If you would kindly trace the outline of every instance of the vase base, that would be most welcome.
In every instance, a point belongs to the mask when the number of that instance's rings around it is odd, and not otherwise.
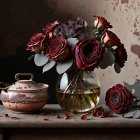
[[[89,110],[93,109],[98,104],[99,100],[99,96],[100,92],[98,92],[87,94],[67,94],[59,92],[58,91],[56,95],[58,103],[64,110],[70,111],[83,112],[91,111]]]

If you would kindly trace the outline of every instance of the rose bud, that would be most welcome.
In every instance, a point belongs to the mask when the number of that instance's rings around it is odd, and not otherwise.
[[[116,53],[115,57],[116,61],[122,69],[123,65],[124,66],[125,61],[127,61],[127,53],[125,47],[124,49],[124,44],[122,44],[116,48],[115,51],[115,55]]]
[[[132,105],[133,99],[132,93],[125,87],[123,85],[119,84],[116,84],[118,85],[111,87],[113,88],[108,89],[107,93],[106,91],[106,96],[105,98],[106,104],[110,109],[111,110],[116,113],[119,114],[121,114],[127,112],[131,105]]]
[[[36,33],[30,38],[30,42],[27,44],[28,48],[26,50],[28,51],[29,50],[37,52],[39,52],[43,51],[48,41],[47,36],[41,33]]]
[[[121,45],[120,39],[117,37],[117,35],[110,31],[106,31],[104,37],[103,35],[103,40],[104,44],[108,47],[117,46]]]
[[[98,16],[94,15],[93,17],[97,17],[96,18],[93,25],[94,25],[94,27],[100,31],[104,31],[103,30],[108,28],[112,28],[112,24],[111,26],[110,23],[103,17]]]
[[[69,57],[70,53],[69,47],[68,47],[65,39],[61,37],[58,37],[52,40],[51,41],[48,46],[46,52],[47,57],[51,60],[57,61],[61,61]]]
[[[49,25],[46,25],[45,29],[44,27],[43,30],[45,33],[46,34],[51,33],[49,32],[53,33],[55,28],[57,27],[60,22],[59,21],[55,21],[51,23],[47,24]]]
[[[93,110],[92,116],[93,114],[94,118],[96,116],[101,118],[104,117],[104,110],[103,106],[98,106],[100,107],[95,107]]]
[[[79,69],[82,69],[90,71],[94,70],[98,65],[101,60],[103,59],[103,55],[105,51],[105,48],[101,46],[100,47],[99,41],[98,41],[95,39],[87,39],[85,40],[84,40],[80,42],[74,46],[75,56],[76,64]]]

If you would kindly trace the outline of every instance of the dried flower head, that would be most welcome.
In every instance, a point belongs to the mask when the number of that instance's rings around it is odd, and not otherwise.
[[[104,117],[104,110],[103,106],[97,106],[99,107],[95,107],[93,110],[92,116],[93,114],[94,118],[96,116],[101,118]]]
[[[83,39],[89,36],[89,28],[87,22],[79,17],[78,18],[69,20],[69,21],[63,24],[59,24],[55,30],[54,31],[58,37],[63,37],[67,39],[68,38],[74,38]]]

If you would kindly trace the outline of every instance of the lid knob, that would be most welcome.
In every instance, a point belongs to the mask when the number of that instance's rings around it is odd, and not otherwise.
[[[31,78],[29,80],[33,81],[34,77],[35,76],[31,73],[17,73],[15,76],[15,80],[19,81],[19,79],[20,81],[19,76],[30,76]]]

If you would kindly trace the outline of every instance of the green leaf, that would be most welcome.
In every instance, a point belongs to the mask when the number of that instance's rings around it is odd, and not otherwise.
[[[35,54],[34,58],[34,62],[36,66],[41,66],[45,65],[48,61],[48,59],[46,55],[41,54],[37,53],[38,54]]]
[[[115,63],[114,66],[115,71],[118,73],[122,72],[121,71],[121,69],[118,63]]]
[[[69,38],[65,41],[67,41],[68,46],[72,47],[74,45],[78,43],[80,41],[76,38]]]
[[[73,63],[73,59],[69,58],[71,59],[67,59],[63,61],[58,63],[56,67],[57,72],[60,74],[64,73],[66,71],[71,67]]]
[[[49,70],[54,67],[54,66],[56,62],[52,60],[48,60],[50,61],[43,67],[43,73]]]

